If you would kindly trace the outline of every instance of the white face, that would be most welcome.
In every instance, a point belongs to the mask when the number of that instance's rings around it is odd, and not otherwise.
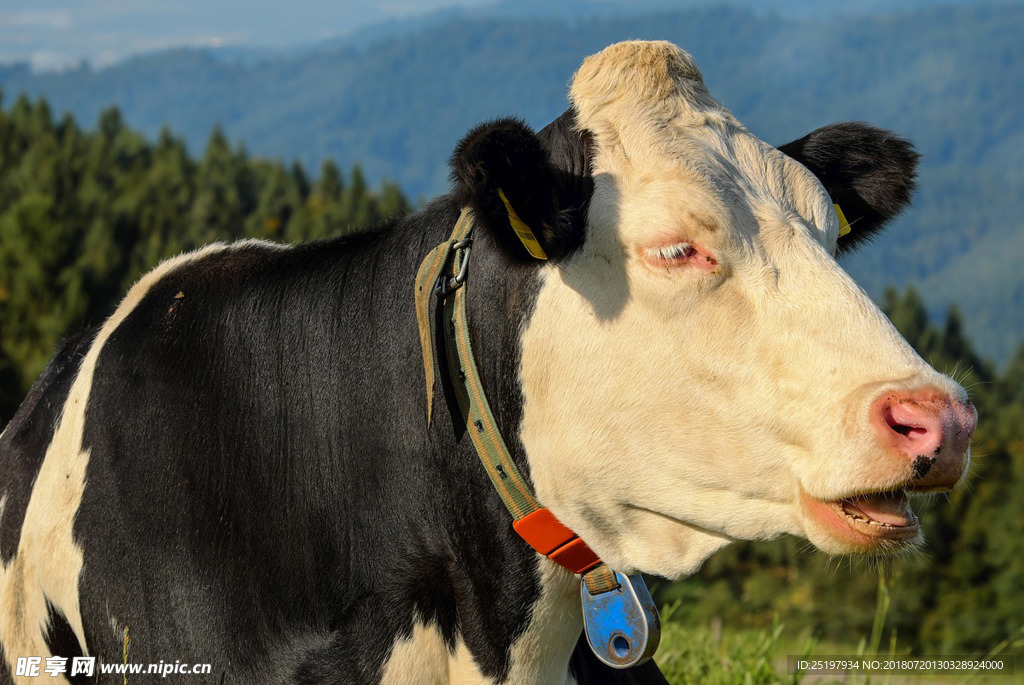
[[[571,89],[580,125],[595,134],[594,189],[584,246],[569,258],[546,268],[535,311],[524,332],[521,373],[525,402],[521,435],[540,500],[616,569],[676,577],[693,572],[710,553],[734,539],[764,539],[787,533],[802,535],[829,552],[880,551],[918,542],[920,531],[899,494],[913,486],[913,456],[914,420],[901,426],[900,407],[934,406],[939,428],[973,430],[973,414],[962,388],[924,363],[834,259],[839,223],[825,189],[806,168],[750,134],[708,96],[689,57],[669,44],[622,43],[586,60]],[[917,489],[949,488],[966,469],[966,440],[944,439],[927,459],[943,477]]]

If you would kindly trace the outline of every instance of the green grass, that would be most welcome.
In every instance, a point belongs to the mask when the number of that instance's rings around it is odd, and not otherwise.
[[[786,684],[823,685],[829,683],[848,685],[1012,685],[1024,682],[1024,661],[1018,657],[1016,674],[1011,676],[924,675],[816,676],[791,675],[787,673],[787,655],[809,657],[827,655],[844,655],[868,654],[863,650],[864,640],[859,645],[840,645],[819,643],[811,636],[787,634],[782,623],[777,622],[768,630],[719,630],[709,626],[687,626],[670,618],[663,622],[662,641],[655,659],[669,682],[678,685],[697,683],[712,685],[767,685]],[[1023,634],[1015,640],[1006,640],[1006,646],[1024,647]],[[1008,651],[1001,651],[998,656],[1006,657]]]
[[[709,685],[799,683],[799,677],[786,675],[786,654],[808,654],[814,647],[813,639],[807,639],[802,649],[787,651],[794,648],[782,645],[784,627],[777,619],[769,630],[735,630],[723,631],[720,626],[687,626],[673,619],[673,614],[678,607],[676,603],[662,609],[662,639],[657,655],[657,662],[670,683],[703,683]]]
[[[1024,682],[1024,659],[1017,657],[1017,674],[1000,676],[934,675],[813,676],[787,673],[787,656],[803,658],[828,655],[864,656],[868,655],[907,656],[908,650],[900,648],[893,633],[883,648],[886,619],[890,604],[890,595],[884,572],[880,572],[874,621],[870,635],[863,636],[857,644],[838,644],[818,642],[810,631],[790,635],[777,615],[769,629],[723,629],[720,621],[707,625],[688,625],[675,618],[681,602],[673,602],[661,608],[662,636],[656,659],[666,678],[673,684],[740,685],[810,684],[841,683],[845,685],[900,685],[913,684],[948,685],[963,683],[974,685],[1008,685]],[[1010,658],[1024,647],[1024,627],[988,651],[986,658]]]

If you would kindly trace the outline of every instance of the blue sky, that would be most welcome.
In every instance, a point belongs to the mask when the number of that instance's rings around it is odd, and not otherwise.
[[[487,4],[492,0],[385,0],[378,2],[345,0],[136,0],[0,0],[0,62],[29,60],[35,68],[59,68],[85,58],[98,67],[133,54],[180,46],[261,46],[282,47],[309,43],[351,33],[362,26],[458,6],[469,7]]]

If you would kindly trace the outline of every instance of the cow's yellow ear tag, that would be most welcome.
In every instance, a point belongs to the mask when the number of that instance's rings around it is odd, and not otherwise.
[[[833,206],[838,217],[840,226],[838,236],[841,237],[850,233],[852,229],[839,205],[834,203]]]
[[[547,256],[533,232],[518,216],[501,188],[499,188],[498,193],[507,210],[510,223],[513,229],[531,256],[540,260],[547,260]]]

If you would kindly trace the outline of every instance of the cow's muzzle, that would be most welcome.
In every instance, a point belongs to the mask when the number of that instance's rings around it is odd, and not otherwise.
[[[952,489],[964,478],[969,460],[969,444],[977,423],[977,414],[973,406],[965,400],[933,388],[913,391],[891,390],[880,394],[870,405],[871,429],[883,449],[871,470],[877,477],[837,499],[818,499],[800,487],[800,503],[812,541],[827,551],[841,553],[858,552],[881,553],[896,552],[921,541],[920,523],[910,506],[909,493],[936,492]]]
[[[933,492],[951,489],[962,479],[967,467],[970,441],[977,424],[977,412],[969,402],[932,389],[911,392],[890,391],[882,394],[872,405],[871,416],[873,426],[884,446],[895,458],[900,469],[907,473],[904,489],[916,492]]]

